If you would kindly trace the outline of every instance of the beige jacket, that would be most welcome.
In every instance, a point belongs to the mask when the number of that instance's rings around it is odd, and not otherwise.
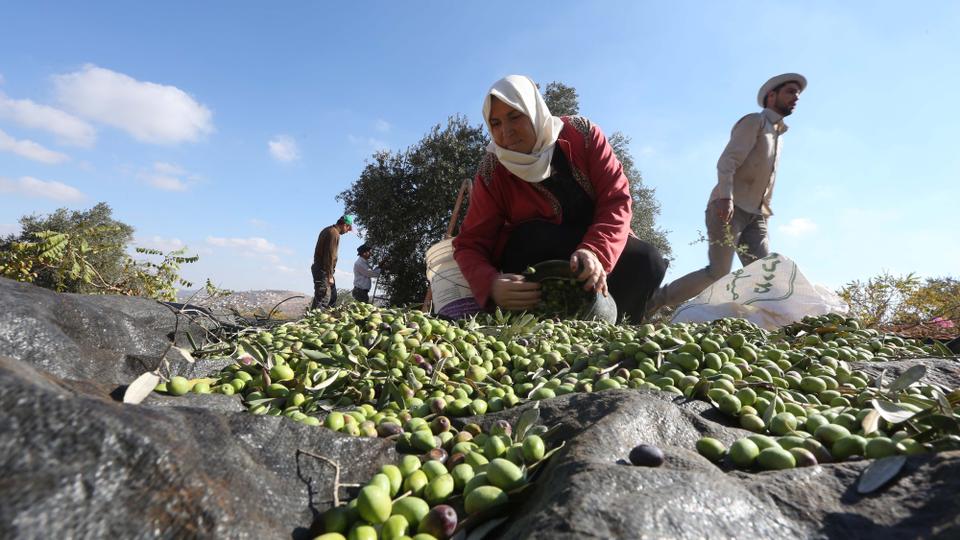
[[[789,129],[783,122],[783,116],[766,107],[762,112],[749,114],[740,119],[732,129],[731,137],[718,162],[718,182],[711,194],[709,201],[726,198],[731,198],[736,206],[748,212],[768,216],[773,215],[770,204],[776,177],[776,171],[780,153],[780,136]]]

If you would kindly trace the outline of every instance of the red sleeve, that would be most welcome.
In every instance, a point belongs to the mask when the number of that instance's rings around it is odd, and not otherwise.
[[[462,273],[469,284],[475,298],[480,306],[486,306],[489,299],[493,280],[498,273],[492,262],[497,240],[505,221],[505,214],[489,186],[478,173],[474,180],[467,213],[459,234],[453,239],[454,256]]]
[[[587,152],[588,174],[596,195],[593,224],[589,227],[578,247],[587,249],[596,254],[607,273],[611,272],[623,250],[630,232],[631,212],[631,200],[628,180],[619,161],[601,130],[593,124],[587,142]]]

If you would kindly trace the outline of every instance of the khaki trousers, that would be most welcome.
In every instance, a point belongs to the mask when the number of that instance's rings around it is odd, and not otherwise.
[[[715,205],[709,204],[705,213],[705,219],[709,240],[708,254],[709,262],[708,266],[681,277],[661,287],[653,294],[647,314],[651,315],[661,307],[673,307],[694,297],[731,271],[733,255],[737,253],[743,267],[769,254],[769,240],[767,226],[767,219],[764,215],[750,213],[734,205],[734,214],[727,228],[717,215]]]

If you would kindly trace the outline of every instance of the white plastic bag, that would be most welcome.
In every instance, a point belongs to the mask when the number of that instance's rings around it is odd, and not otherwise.
[[[847,314],[849,308],[836,294],[823,286],[811,284],[798,269],[796,263],[783,255],[774,253],[726,276],[713,284],[696,297],[681,305],[674,315],[672,322],[705,322],[727,317],[744,318],[765,329],[772,330],[799,320],[806,316],[815,316],[831,313]]]

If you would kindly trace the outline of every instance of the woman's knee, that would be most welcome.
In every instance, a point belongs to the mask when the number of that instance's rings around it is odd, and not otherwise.
[[[656,286],[661,282],[666,272],[668,263],[661,254],[658,248],[651,243],[631,237],[628,242],[613,272],[619,273],[618,270],[623,270],[634,276],[638,274],[643,275]]]

